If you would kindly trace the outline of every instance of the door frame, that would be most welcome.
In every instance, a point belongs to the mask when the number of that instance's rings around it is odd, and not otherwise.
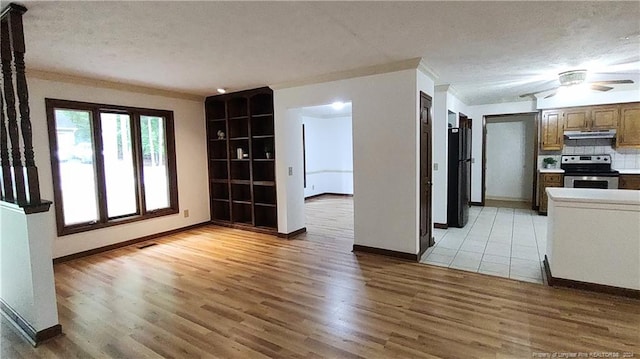
[[[486,186],[486,151],[487,119],[497,117],[527,115],[533,115],[534,119],[534,135],[533,162],[532,201],[532,210],[536,209],[537,197],[536,193],[537,183],[537,161],[539,140],[538,130],[539,132],[539,111],[534,111],[530,112],[485,115],[483,116],[482,131],[482,181],[481,200],[480,205],[485,206]]]
[[[420,134],[418,147],[419,151],[419,194],[418,198],[419,202],[419,234],[418,239],[419,245],[417,259],[419,261],[428,248],[435,245],[433,234],[433,208],[432,203],[433,195],[432,191],[433,171],[433,162],[432,158],[433,152],[433,117],[432,113],[433,107],[433,98],[420,90],[419,95],[419,134]],[[428,213],[426,227],[427,233],[424,235],[428,237],[425,246],[422,233],[422,195],[425,190],[427,185],[429,188],[429,193],[426,203]],[[423,126],[425,126],[423,119],[423,108],[428,108],[427,115],[430,120],[427,122],[428,130],[427,128],[428,136],[427,154],[425,158],[422,149],[422,145],[424,140],[423,135]],[[429,174],[428,181],[425,183],[423,176],[423,168]],[[423,106],[423,101],[427,106]]]

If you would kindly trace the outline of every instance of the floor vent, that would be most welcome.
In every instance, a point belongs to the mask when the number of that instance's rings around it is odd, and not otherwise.
[[[153,246],[157,245],[157,243],[149,243],[138,247],[138,249],[143,249]]]

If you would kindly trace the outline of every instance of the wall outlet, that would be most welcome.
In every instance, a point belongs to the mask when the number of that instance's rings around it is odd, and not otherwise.
[[[288,167],[288,172],[289,176],[292,176],[293,174],[293,169],[292,167]]]
[[[438,163],[434,163],[433,166],[434,171],[438,171]]]
[[[189,216],[189,211],[190,210],[186,209],[183,211],[184,218],[188,218]]]

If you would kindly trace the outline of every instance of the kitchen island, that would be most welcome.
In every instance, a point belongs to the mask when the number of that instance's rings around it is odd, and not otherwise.
[[[640,297],[640,191],[627,190],[560,188],[547,188],[548,206],[547,247],[545,259],[545,271],[550,285],[570,286]]]

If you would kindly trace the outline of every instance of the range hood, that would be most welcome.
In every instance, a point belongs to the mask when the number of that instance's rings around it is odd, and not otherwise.
[[[616,132],[615,128],[610,130],[592,131],[565,131],[563,136],[567,139],[572,139],[576,140],[581,139],[610,139],[616,137]]]

